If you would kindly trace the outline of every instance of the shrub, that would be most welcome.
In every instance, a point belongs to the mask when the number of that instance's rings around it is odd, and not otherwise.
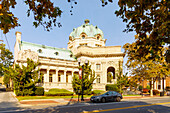
[[[51,88],[53,89],[49,89],[49,92],[71,92],[65,89]]]
[[[45,95],[48,96],[72,96],[73,94],[74,93],[69,91],[65,89],[52,88],[54,89],[50,89],[49,92],[45,92]]]
[[[149,89],[145,88],[143,89],[143,93],[148,93],[149,91]]]
[[[35,95],[39,96],[43,96],[44,94],[44,88],[42,87],[36,87],[35,90]]]
[[[73,92],[45,92],[45,96],[72,96],[73,94]]]
[[[148,84],[146,88],[149,90],[150,90],[150,86]]]
[[[106,87],[106,91],[115,91],[119,92],[119,90],[116,84],[107,84]]]
[[[158,95],[160,92],[157,90],[153,90],[153,95]]]
[[[93,89],[92,94],[96,95],[97,94],[101,94],[105,91],[101,90],[94,90]]]
[[[84,90],[83,94],[87,95],[91,95],[92,91],[86,90]],[[80,91],[80,93],[81,93],[81,92]]]
[[[6,88],[6,91],[13,91],[13,89],[11,88]]]
[[[141,86],[138,87],[139,91],[142,91],[143,87],[144,86],[139,85]]]

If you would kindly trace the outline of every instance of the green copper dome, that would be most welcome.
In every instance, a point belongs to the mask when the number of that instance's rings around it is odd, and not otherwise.
[[[88,36],[86,37],[95,37],[97,35],[101,35],[102,40],[104,36],[103,33],[103,31],[96,26],[94,26],[91,24],[90,26],[89,22],[91,22],[87,19],[86,18],[85,22],[86,23],[77,28],[74,28],[70,35],[71,37],[75,38],[79,38],[82,33],[84,33]]]

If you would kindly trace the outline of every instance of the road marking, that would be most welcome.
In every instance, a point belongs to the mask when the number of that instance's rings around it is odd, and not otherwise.
[[[170,102],[165,102],[163,103],[157,103],[153,104],[141,105],[134,106],[126,107],[118,108],[110,109],[100,110],[86,111],[80,112],[83,113],[94,113],[99,112],[112,111],[116,110],[127,109],[134,108],[143,107],[150,106],[157,105],[170,104]]]

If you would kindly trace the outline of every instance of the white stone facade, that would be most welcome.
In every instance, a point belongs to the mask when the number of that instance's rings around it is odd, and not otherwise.
[[[123,59],[124,55],[121,51],[121,46],[105,46],[106,39],[103,38],[103,33],[100,29],[95,26],[91,25],[88,24],[90,23],[86,23],[76,29],[72,30],[74,31],[69,35],[68,50],[66,50],[58,48],[48,47],[43,45],[35,44],[24,42],[21,41],[21,34],[20,32],[16,32],[16,41],[14,49],[14,54],[15,56],[14,61],[15,63],[24,64],[26,63],[26,59],[29,58],[39,62],[39,66],[40,72],[44,75],[43,78],[43,83],[38,84],[42,86],[47,90],[51,88],[64,88],[70,90],[72,90],[72,78],[74,74],[78,74],[79,70],[78,69],[78,63],[77,59],[81,59],[81,65],[85,63],[86,58],[91,66],[91,67],[95,72],[95,76],[98,78],[94,81],[93,88],[94,89],[105,90],[105,85],[111,83],[116,83],[116,74],[120,68],[122,68]],[[114,79],[110,82],[107,81],[107,73],[111,71],[114,76]],[[53,52],[55,54],[50,54]]]

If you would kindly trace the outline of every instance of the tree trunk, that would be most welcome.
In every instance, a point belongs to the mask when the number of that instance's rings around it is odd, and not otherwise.
[[[152,84],[153,80],[153,78],[150,82],[150,95],[152,98],[153,94],[153,82]]]

